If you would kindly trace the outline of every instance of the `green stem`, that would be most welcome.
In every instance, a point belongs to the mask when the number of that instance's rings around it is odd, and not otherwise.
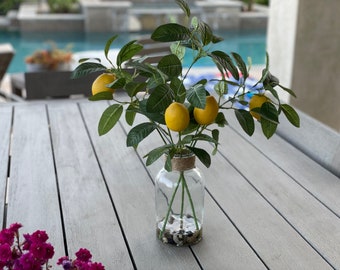
[[[183,178],[184,186],[187,192],[189,200],[192,210],[194,218],[196,229],[197,230],[199,230],[199,227],[196,214],[195,211],[194,205],[192,199],[189,189],[185,180],[184,175]]]
[[[182,191],[181,210],[180,214],[181,222],[181,228],[183,228],[183,219],[182,221],[183,217],[184,207],[184,203],[185,187],[185,182],[184,173],[182,170],[180,173],[180,177],[182,180]]]
[[[164,138],[160,129],[159,125],[158,124],[156,129],[162,140],[164,144],[168,144],[167,143],[165,139],[165,138],[169,139],[166,137]],[[170,140],[167,141],[170,143]]]
[[[172,195],[169,206],[168,205],[168,210],[166,214],[166,217],[165,217],[163,226],[159,236],[159,239],[162,239],[166,226],[166,225],[168,221],[172,206],[175,196],[179,187],[181,180],[182,182],[182,177],[179,177],[179,179],[177,183],[176,187]]]

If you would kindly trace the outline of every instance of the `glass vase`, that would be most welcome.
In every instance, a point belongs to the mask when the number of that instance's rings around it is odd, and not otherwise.
[[[195,166],[195,155],[187,155],[185,156],[176,156],[171,160],[172,164],[172,170],[168,171],[163,167],[157,175],[155,183],[156,225],[157,237],[164,243],[180,246],[192,245],[198,243],[202,238],[202,229],[204,210],[204,201],[205,185],[203,173]]]

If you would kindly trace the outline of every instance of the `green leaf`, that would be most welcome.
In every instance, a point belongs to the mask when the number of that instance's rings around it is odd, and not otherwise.
[[[137,112],[141,114],[146,116],[148,118],[153,121],[161,124],[165,124],[164,114],[159,112],[152,113],[148,112],[146,108],[147,104],[147,100],[145,99],[139,103],[139,109],[133,109]]]
[[[94,95],[89,97],[90,102],[91,101],[106,100],[113,100],[113,95],[111,91],[104,91],[100,92]]]
[[[250,136],[254,133],[255,127],[254,120],[252,116],[248,111],[241,109],[237,110],[235,110],[235,115],[239,123],[244,131]]]
[[[224,126],[228,125],[228,123],[223,113],[224,112],[218,112],[218,113],[215,119],[215,123],[220,127],[224,127]]]
[[[280,100],[279,96],[277,92],[273,87],[269,85],[265,85],[265,89],[269,91],[270,91],[270,92],[278,101]]]
[[[210,167],[211,163],[211,158],[209,154],[205,150],[200,148],[192,147],[187,146],[188,149],[192,151],[203,164],[208,168]]]
[[[118,35],[115,35],[113,36],[109,39],[107,40],[104,51],[106,59],[108,56],[108,54],[110,50],[111,45],[116,38],[117,40]]]
[[[126,79],[124,78],[119,78],[115,80],[115,81],[108,85],[108,87],[112,88],[113,89],[120,89],[124,87],[126,83]]]
[[[166,157],[166,159],[164,167],[167,171],[172,171],[172,165],[171,161],[172,157],[170,154],[170,152]]]
[[[137,70],[141,73],[151,74],[148,77],[152,75],[155,71],[156,73],[156,68],[148,63],[146,62],[141,62],[134,60],[126,63],[126,66]]]
[[[183,139],[182,137],[181,144],[185,145],[186,144],[190,144],[192,141],[194,136],[190,134],[188,135],[186,135]]]
[[[116,62],[118,66],[121,66],[123,62],[124,62],[131,59],[134,56],[143,49],[143,46],[140,44],[135,44],[136,40],[134,40],[129,42],[121,48],[117,56]]]
[[[91,59],[92,59],[98,62],[99,64],[101,61],[101,59],[99,58],[82,58],[78,60],[78,63],[82,63],[87,61]]]
[[[184,103],[186,98],[186,89],[183,84],[183,83],[180,79],[175,77],[176,78],[173,78],[170,84],[170,88],[173,90],[174,96],[174,100],[177,102]]]
[[[191,24],[190,29],[192,29],[196,30],[198,28],[199,22],[199,18],[198,20],[197,16],[193,16],[191,20]]]
[[[134,82],[130,82],[126,84],[125,89],[129,96],[130,97],[131,97],[135,96],[138,92],[145,91],[146,85],[148,85],[144,82],[140,83]]]
[[[279,84],[278,86],[283,89],[283,90],[287,92],[291,95],[296,98],[296,95],[294,91]]]
[[[226,73],[228,70],[236,80],[239,80],[239,72],[237,68],[234,64],[232,60],[229,55],[222,51],[214,51],[209,54],[208,55],[216,62],[220,65],[222,66]]]
[[[242,58],[238,53],[234,52],[231,53],[236,62],[237,65],[239,69],[243,75],[244,80],[249,76],[247,68],[245,63]]]
[[[206,91],[204,86],[200,84],[190,87],[187,93],[187,99],[193,107],[201,108],[204,109],[206,104]]]
[[[171,52],[177,56],[179,58],[177,59],[183,60],[185,55],[186,49],[183,45],[182,47],[179,42],[175,42],[171,44],[170,47]]]
[[[212,137],[206,134],[199,134],[195,136],[193,136],[192,140],[199,141],[205,141],[210,142],[216,144],[217,144],[217,141]]]
[[[159,70],[160,70],[170,78],[177,77],[182,73],[182,66],[181,62],[175,54],[171,54],[163,57],[159,62],[157,66]]]
[[[208,45],[212,40],[213,38],[213,34],[211,29],[208,24],[204,23],[205,22],[200,21],[198,28],[199,33],[200,33],[202,44],[204,46]]]
[[[115,35],[109,39],[106,43],[104,51],[105,57],[111,64],[113,66],[112,62],[111,61],[108,56],[108,54],[110,50],[111,45],[113,42],[118,36],[119,35]]]
[[[176,23],[169,23],[167,24],[161,25],[155,29],[151,36],[152,39],[156,41],[165,42],[178,41],[185,40],[189,39],[190,35],[190,30],[184,26],[181,25]]]
[[[214,89],[215,91],[220,97],[227,94],[228,92],[228,85],[227,81],[223,80],[218,81],[214,86]]]
[[[146,108],[148,112],[164,112],[169,105],[173,102],[173,93],[171,89],[168,85],[163,84],[155,88],[154,90],[149,97],[146,104]]]
[[[134,122],[136,114],[136,113],[132,104],[130,104],[126,110],[125,117],[125,119],[128,125],[132,126]]]
[[[174,147],[173,146],[172,144],[167,144],[169,145],[164,145],[156,148],[151,151],[146,155],[143,157],[147,157],[146,164],[146,166],[148,166],[155,162],[157,160],[162,156],[165,154],[168,154],[170,148]]]
[[[148,122],[146,123],[142,123],[132,128],[129,132],[127,136],[127,140],[126,143],[128,147],[130,146],[137,147],[139,143],[149,135],[155,130],[157,126],[153,123]]]
[[[149,89],[153,89],[157,87],[165,84],[166,82],[167,76],[164,74],[160,73],[160,71],[158,72],[154,71],[156,72],[152,74],[147,82],[147,86]]]
[[[214,156],[217,152],[218,145],[219,139],[219,130],[217,129],[215,129],[211,131],[212,135],[212,136],[216,142],[215,145],[215,147],[212,153]]]
[[[217,129],[215,129],[210,132],[212,132],[212,136],[214,140],[218,143],[219,139],[219,130]]]
[[[216,44],[217,43],[218,43],[224,40],[225,39],[219,36],[213,35],[212,39],[212,43]]]
[[[281,104],[281,108],[286,117],[289,121],[290,123],[296,127],[300,127],[300,120],[299,116],[295,110],[294,109],[294,108],[287,104]]]
[[[104,72],[108,69],[106,67],[99,63],[87,62],[85,62],[76,67],[76,68],[72,73],[71,78],[73,79],[82,77],[94,72]]]
[[[110,106],[103,112],[103,113],[100,119],[98,127],[98,132],[100,136],[105,134],[111,130],[113,128],[120,118],[121,115],[123,111],[123,106],[119,104],[114,104]]]
[[[277,128],[277,124],[264,118],[261,118],[261,123],[262,131],[266,138],[269,139],[275,132]]]
[[[277,124],[279,123],[278,118],[278,112],[276,108],[273,104],[269,102],[264,102],[266,103],[263,103],[260,110],[261,120],[261,122],[264,117],[267,120],[273,122],[271,123]]]
[[[177,5],[183,10],[186,16],[187,17],[189,18],[191,14],[190,8],[186,1],[182,0],[176,0]]]

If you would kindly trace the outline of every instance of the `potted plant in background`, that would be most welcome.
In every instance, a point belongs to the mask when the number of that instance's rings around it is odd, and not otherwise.
[[[166,23],[156,28],[151,35],[152,39],[159,42],[171,42],[171,54],[164,56],[155,66],[146,62],[147,56],[135,57],[144,47],[135,40],[129,42],[120,49],[115,64],[108,57],[111,45],[118,36],[114,36],[108,40],[104,49],[107,60],[111,63],[110,67],[103,66],[98,59],[92,62],[88,58],[80,60],[80,65],[73,71],[73,77],[80,77],[92,72],[102,72],[92,85],[93,96],[89,100],[113,100],[112,104],[102,114],[98,127],[99,135],[104,135],[112,129],[121,117],[125,107],[125,121],[132,127],[127,136],[127,145],[135,148],[152,133],[158,134],[161,142],[145,156],[147,166],[165,155],[164,167],[156,177],[156,224],[157,237],[163,242],[180,246],[198,243],[202,237],[202,232],[204,201],[204,178],[195,164],[195,157],[207,167],[211,165],[211,157],[205,146],[205,142],[213,146],[212,155],[218,151],[220,129],[228,125],[224,112],[232,109],[244,132],[251,136],[255,129],[255,121],[259,121],[264,135],[269,138],[274,134],[279,122],[279,116],[283,113],[294,126],[299,126],[299,116],[291,106],[282,103],[275,88],[279,87],[295,97],[293,91],[279,84],[279,80],[269,72],[268,56],[262,76],[252,88],[248,89],[245,83],[249,75],[250,63],[248,66],[237,52],[229,53],[213,49],[213,44],[221,41],[206,23],[191,15],[189,5],[184,0],[177,0],[176,3],[181,7],[188,22],[188,26],[175,23]],[[202,79],[189,86],[184,83],[191,72],[196,72],[193,68],[200,58],[208,58],[215,64],[221,75],[210,81],[214,83],[214,91],[207,91],[208,79]],[[186,70],[182,66],[182,61],[186,53],[192,55],[192,63]],[[114,89],[123,89],[124,95],[116,94]],[[142,115],[145,121],[135,120],[136,115]],[[233,93],[229,92],[230,87],[237,88]]]
[[[78,0],[47,0],[47,3],[49,8],[49,12],[52,13],[78,13],[80,9]]]
[[[47,42],[50,48],[45,49],[41,49],[36,51],[31,55],[26,57],[25,61],[26,63],[26,69],[28,72],[41,71],[57,71],[70,70],[71,66],[72,57],[71,44],[62,49],[58,48],[56,43],[52,41]]]

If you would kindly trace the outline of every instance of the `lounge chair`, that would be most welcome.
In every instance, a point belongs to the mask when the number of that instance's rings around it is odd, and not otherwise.
[[[13,57],[15,53],[15,52],[11,44],[7,43],[3,43],[5,44],[0,44],[0,83],[1,83],[5,75]],[[0,96],[4,98],[5,100],[14,101],[21,101],[21,98],[11,94],[11,93],[4,90],[0,89]]]
[[[71,79],[72,71],[43,71],[41,72],[28,72],[24,73],[24,80],[26,93],[25,96],[26,100],[44,99],[53,98],[69,98],[76,95],[88,97],[87,96],[91,95],[91,87],[92,83],[99,74],[100,73],[93,73],[83,77],[76,79]]]
[[[46,72],[29,72],[12,74],[11,79],[13,92],[25,97],[26,100],[53,98],[66,98],[75,95],[89,96],[91,93],[91,87],[92,83],[99,73],[94,73],[78,79],[71,79],[70,77],[73,71],[50,71]],[[140,54],[144,55],[147,54],[148,56],[144,61],[151,64],[156,64],[164,56],[171,53],[169,47],[169,43],[162,43],[156,42],[147,37],[138,40],[144,47]],[[95,57],[104,56],[103,52],[95,51],[90,51],[87,56],[85,52],[75,54],[76,58],[91,57]],[[115,58],[118,52],[118,51],[112,54]],[[140,77],[141,82],[146,79],[144,78]]]

